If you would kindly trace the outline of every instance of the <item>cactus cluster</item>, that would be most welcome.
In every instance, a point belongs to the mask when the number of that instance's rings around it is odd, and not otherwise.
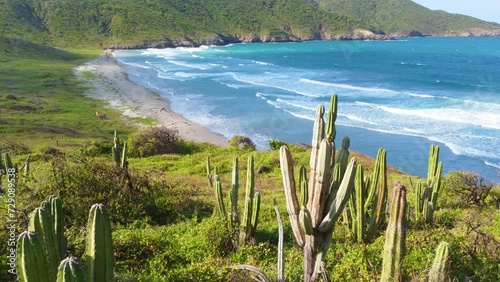
[[[443,164],[438,161],[439,157],[439,147],[435,145],[431,145],[430,148],[428,170],[427,178],[425,182],[419,182],[414,186],[415,194],[414,207],[415,221],[418,223],[430,223],[432,220],[434,211],[437,207],[437,201],[442,189],[442,180],[441,180]],[[409,180],[411,185],[413,186],[410,178]]]
[[[229,229],[232,230],[240,223],[239,241],[239,245],[244,245],[254,237],[256,231],[260,209],[261,196],[260,192],[255,192],[255,188],[254,179],[255,177],[253,156],[248,156],[246,188],[243,213],[243,216],[240,221],[238,210],[238,191],[239,187],[238,176],[239,172],[238,165],[238,158],[234,157],[233,161],[232,180],[231,189],[228,196],[229,200],[229,210],[227,210],[225,205],[220,178],[216,168],[214,174],[214,186],[217,203],[217,214],[226,221]],[[209,168],[209,158],[207,164],[207,171]]]
[[[280,151],[280,165],[282,174],[288,212],[293,232],[298,245],[304,250],[304,281],[314,281],[327,272],[324,268],[324,260],[331,241],[334,225],[337,219],[342,212],[353,190],[356,167],[356,159],[352,159],[348,164],[346,160],[340,161],[344,156],[339,155],[339,161],[335,164],[335,146],[334,139],[336,134],[335,123],[337,112],[337,95],[332,95],[327,117],[326,125],[323,118],[325,108],[321,105],[317,108],[312,141],[312,150],[310,160],[310,167],[309,180],[307,177],[305,168],[300,168],[299,185],[295,185],[294,165],[291,153],[287,146],[281,146]],[[345,173],[342,173],[342,162],[346,162]],[[348,140],[344,147],[348,148]]]
[[[405,249],[406,231],[406,219],[405,215],[406,211],[406,190],[405,186],[398,182],[395,182],[393,190],[393,196],[391,204],[389,220],[385,236],[385,241],[383,253],[383,262],[381,278],[380,282],[387,282],[402,281],[402,266]]]
[[[19,235],[16,261],[18,278],[20,282],[47,281],[55,281],[59,282],[72,281],[112,281],[113,275],[111,229],[108,211],[102,204],[93,205],[90,211],[87,229],[87,237],[85,257],[87,268],[86,273],[77,259],[69,257],[65,259],[67,242],[63,232],[64,217],[61,200],[55,196],[51,196],[48,201],[45,201],[31,213],[30,218],[29,229]]]
[[[351,229],[353,236],[358,243],[368,242],[374,239],[377,234],[378,229],[380,225],[384,220],[385,211],[387,200],[387,184],[386,161],[386,151],[383,149],[379,149],[371,178],[364,177],[364,173],[361,165],[358,165],[355,178],[354,192],[348,202],[348,208],[344,213],[350,215],[346,218],[348,225]]]
[[[116,167],[127,168],[128,166],[127,153],[128,149],[127,142],[123,142],[123,148],[121,148],[119,139],[115,130],[114,132],[114,144],[112,148],[113,159],[116,165]]]

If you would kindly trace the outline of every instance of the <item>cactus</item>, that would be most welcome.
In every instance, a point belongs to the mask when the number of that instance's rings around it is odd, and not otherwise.
[[[215,192],[216,198],[218,205],[218,215],[227,222],[229,230],[232,230],[234,226],[238,224],[239,220],[238,215],[238,208],[237,204],[238,196],[238,190],[239,186],[238,181],[238,158],[233,158],[232,182],[232,186],[231,190],[229,194],[229,204],[230,206],[228,212],[226,209],[222,193],[222,188],[220,179],[216,168],[215,173],[213,178],[215,182]],[[209,162],[208,163],[207,170],[209,166]]]
[[[324,108],[321,104],[317,109],[313,132],[309,179],[307,180],[305,174],[305,169],[301,167],[298,190],[300,189],[298,194],[295,182],[293,158],[286,144],[280,148],[280,166],[282,174],[288,212],[294,236],[299,246],[304,250],[304,281],[314,281],[324,274],[324,260],[331,241],[334,224],[344,208],[353,190],[356,165],[356,160],[352,159],[346,167],[345,174],[341,174],[341,167],[339,163],[335,164],[335,148],[334,139],[336,134],[335,125],[337,106],[337,95],[332,95],[326,126],[323,119]]]
[[[348,201],[350,217],[347,217],[347,222],[352,231],[354,237],[358,243],[367,242],[371,241],[377,234],[378,228],[383,221],[387,199],[386,155],[385,149],[379,149],[371,178],[365,178],[361,166],[358,166],[358,170],[356,174],[355,183],[355,192]]]
[[[208,182],[210,187],[213,187],[213,178],[211,174],[211,166],[210,157],[207,157],[206,165],[206,169]]]
[[[273,197],[273,203],[278,223],[278,258],[277,262],[278,266],[277,275],[277,282],[285,282],[284,269],[284,233],[283,224],[279,210],[275,199]],[[270,280],[261,269],[258,268],[251,265],[245,264],[240,264],[238,265],[230,266],[229,269],[238,269],[248,271],[252,276],[253,280],[257,281],[266,282],[270,281]]]
[[[57,248],[59,251],[58,259],[60,260],[65,257],[66,253],[67,244],[67,240],[64,234],[64,213],[62,207],[62,202],[58,197],[51,195],[49,198],[50,207],[50,211],[52,218],[54,235],[56,244],[58,245]]]
[[[450,262],[449,245],[447,242],[441,242],[438,246],[436,250],[436,255],[431,268],[429,272],[429,282],[442,282],[449,281],[449,264]]]
[[[442,189],[442,182],[441,180],[443,164],[439,160],[439,147],[431,144],[430,148],[428,170],[427,178],[425,182],[419,182],[414,185],[413,184],[410,177],[409,181],[415,192],[415,200],[414,204],[415,214],[415,221],[418,223],[430,223],[432,220],[434,212],[437,207],[437,201]]]
[[[90,281],[112,281],[113,277],[113,255],[111,231],[111,227],[108,210],[103,204],[94,204],[90,209],[87,227],[87,235],[85,257],[87,268],[87,279]]]
[[[114,136],[113,140],[114,144],[112,148],[112,151],[113,159],[115,163],[116,167],[127,168],[128,166],[127,155],[128,147],[126,142],[124,142],[123,148],[120,147],[120,143],[119,138],[116,131],[114,131]]]
[[[45,207],[43,203],[42,206],[35,209],[30,215],[30,220],[29,224],[28,231],[36,232],[39,236],[42,243],[43,248],[47,258],[48,267],[47,267],[50,279],[50,281],[54,281],[58,266],[61,259],[59,245],[56,241],[54,229],[54,223],[50,213],[50,208],[47,207],[48,202],[46,202]]]
[[[277,281],[279,282],[283,282],[285,281],[284,270],[284,231],[283,224],[279,210],[275,199],[273,199],[273,203],[278,223],[278,266]]]
[[[63,260],[62,260],[60,264],[58,269],[57,278],[56,282],[85,282],[84,271],[80,263],[77,259],[72,257],[69,257]]]
[[[385,237],[385,241],[383,255],[383,266],[381,278],[380,282],[402,281],[402,265],[405,248],[406,229],[406,188],[400,183],[396,181],[394,185],[393,198],[392,197],[390,215]]]
[[[247,176],[245,198],[245,204],[243,212],[243,216],[241,222],[240,229],[239,244],[243,245],[251,239],[255,233],[258,222],[259,213],[260,209],[260,199],[261,197],[259,192],[254,192],[254,163],[253,156],[249,156],[247,166]]]
[[[19,235],[17,242],[17,254],[16,259],[17,271],[17,275],[20,282],[43,281],[55,281],[49,274],[49,269],[47,266],[47,262],[42,240],[37,233],[29,231],[25,231]]]

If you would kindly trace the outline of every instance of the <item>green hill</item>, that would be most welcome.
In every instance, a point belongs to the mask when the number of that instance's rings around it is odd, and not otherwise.
[[[321,10],[337,13],[344,16],[358,19],[365,23],[370,27],[384,32],[393,36],[405,36],[413,34],[418,34],[438,36],[451,36],[455,35],[462,36],[500,35],[500,25],[479,20],[475,18],[468,16],[447,13],[443,11],[432,11],[409,0],[315,0]]]
[[[6,37],[19,37],[36,42],[65,47],[148,47],[189,46],[203,44],[221,44],[233,42],[283,41],[321,39],[348,39],[369,38],[374,36],[369,30],[382,34],[395,35],[408,35],[412,30],[431,35],[500,35],[500,25],[481,21],[470,17],[450,14],[438,11],[431,11],[408,0],[222,0],[83,0],[79,1],[63,0],[0,0],[0,35]]]

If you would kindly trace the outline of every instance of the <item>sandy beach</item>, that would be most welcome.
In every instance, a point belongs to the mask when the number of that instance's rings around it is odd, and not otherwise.
[[[168,100],[164,99],[156,92],[138,85],[130,81],[122,68],[112,56],[109,52],[105,52],[101,57],[76,68],[74,71],[79,78],[86,81],[86,85],[91,88],[86,92],[87,96],[95,99],[104,100],[108,103],[109,107],[121,111],[125,116],[136,117],[147,117],[152,118],[158,121],[157,126],[165,126],[169,128],[177,129],[181,138],[188,140],[203,142],[208,142],[220,146],[229,146],[224,137],[186,119],[181,115],[172,111]],[[90,72],[92,76],[88,75]]]

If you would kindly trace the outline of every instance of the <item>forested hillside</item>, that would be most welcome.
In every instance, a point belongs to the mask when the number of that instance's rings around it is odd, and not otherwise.
[[[37,42],[66,47],[100,46],[105,47],[129,47],[168,46],[210,44],[221,44],[233,42],[285,41],[319,39],[358,39],[376,37],[372,32],[376,32],[380,36],[407,35],[414,31],[432,35],[455,35],[500,34],[500,25],[484,22],[473,18],[431,11],[408,0],[270,0],[83,0],[79,1],[63,0],[0,0],[0,35],[6,37],[20,37]]]
[[[383,31],[388,34],[405,36],[412,32],[427,35],[443,36],[456,35],[462,36],[477,35],[500,35],[500,26],[497,24],[485,22],[472,17],[447,13],[443,11],[432,11],[409,0],[314,0],[319,6],[323,10],[337,13],[341,15],[358,19],[370,27]]]

